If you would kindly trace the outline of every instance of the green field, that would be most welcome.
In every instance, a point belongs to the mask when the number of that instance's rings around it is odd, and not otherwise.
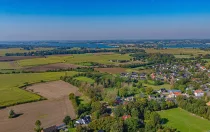
[[[149,48],[151,49],[146,49],[144,50],[148,53],[156,53],[169,54],[173,54],[175,55],[182,54],[188,55],[193,54],[191,55],[196,56],[200,54],[206,55],[204,54],[209,54],[209,51],[206,51],[198,49],[182,48],[175,48],[159,49],[155,49]]]
[[[7,53],[20,53],[29,52],[36,51],[47,50],[51,50],[54,48],[36,48],[32,50],[25,50],[21,48],[11,48],[7,49],[0,49],[0,56],[4,56],[6,52]]]
[[[0,69],[16,69],[21,68],[14,62],[0,62]],[[13,64],[12,65],[12,63],[13,63]]]
[[[32,59],[20,60],[18,62],[19,65],[24,67],[27,66],[32,66],[48,64],[56,63],[60,63],[60,62],[64,63],[79,64],[83,62],[95,62],[103,64],[119,64],[116,62],[112,62],[109,60],[130,60],[131,57],[127,54],[123,55],[117,54],[75,54],[75,55],[57,56],[49,56],[46,58],[36,58]]]
[[[80,81],[90,83],[94,83],[95,81],[93,79],[86,77],[81,76],[79,77],[74,78]]]
[[[176,59],[177,58],[191,58],[191,56],[189,55],[174,55]]]
[[[31,73],[13,74],[1,74],[0,77],[0,106],[6,106],[13,105],[15,104],[28,102],[38,100],[40,99],[40,96],[36,95],[21,89],[19,87],[23,86],[26,82],[30,84],[35,83],[43,81],[41,80],[46,81],[59,80],[60,76],[64,76],[65,74],[65,72],[48,72],[44,73]],[[68,75],[74,75],[77,73],[73,71],[70,72],[67,72]]]
[[[183,132],[206,132],[210,131],[210,121],[207,120],[200,117],[194,115],[186,111],[179,108],[174,108],[176,109],[172,109],[159,112],[159,113],[163,119],[164,118],[168,119],[168,122],[164,125],[169,126],[175,128],[180,131]]]

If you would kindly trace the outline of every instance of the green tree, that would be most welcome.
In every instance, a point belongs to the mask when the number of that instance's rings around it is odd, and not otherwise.
[[[146,88],[146,94],[149,95],[153,92],[153,89],[151,87],[147,87],[149,88]]]
[[[69,124],[71,120],[70,116],[66,116],[63,120],[63,121],[67,126]]]
[[[41,122],[42,121],[38,120],[35,122],[35,126],[37,127],[34,128],[35,132],[40,132],[44,129],[41,127]]]
[[[138,130],[140,122],[139,124],[139,122],[138,118],[134,118],[132,117],[125,120],[125,128],[127,132],[136,132]]]
[[[70,93],[69,96],[69,100],[75,99],[75,97],[74,93]]]

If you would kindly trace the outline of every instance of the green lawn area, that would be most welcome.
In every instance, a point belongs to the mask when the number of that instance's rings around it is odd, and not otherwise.
[[[190,58],[192,56],[188,55],[174,55],[176,59],[177,58]]]
[[[164,118],[168,119],[168,122],[164,125],[169,126],[175,128],[180,131],[183,132],[208,132],[210,129],[210,121],[207,120],[200,117],[194,115],[186,111],[179,108],[174,108],[176,109],[172,109],[159,112],[159,113],[163,119]]]
[[[31,59],[19,60],[18,63],[19,65],[24,67],[25,66],[31,66],[42,65],[46,64],[59,63],[64,62],[62,63],[78,64],[82,64],[82,62],[86,62],[84,63],[91,62],[95,62],[103,64],[119,64],[116,62],[112,62],[109,60],[130,60],[131,57],[127,54],[122,55],[120,54],[116,54],[112,53],[114,54],[78,54],[62,56],[49,56],[46,58],[37,58]]]
[[[155,90],[160,90],[158,89],[163,88],[170,89],[171,87],[171,85],[169,84],[157,85],[157,86],[149,84],[147,84],[143,83],[143,86],[146,87],[151,87]]]
[[[95,81],[93,79],[86,77],[81,76],[79,77],[74,78],[77,79],[77,80],[89,83],[94,83]]]
[[[23,86],[26,82],[30,84],[34,83],[41,82],[41,80],[46,81],[59,80],[60,76],[64,76],[65,74],[65,72],[48,72],[44,73],[30,73],[12,74],[1,74],[0,77],[0,106],[6,106],[13,105],[15,104],[28,102],[38,100],[40,99],[40,96],[34,94],[21,89],[19,87]],[[71,71],[66,73],[68,74],[66,75],[74,75],[78,72]]]

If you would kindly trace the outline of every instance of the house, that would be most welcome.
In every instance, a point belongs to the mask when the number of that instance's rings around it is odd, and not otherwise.
[[[205,104],[208,106],[210,106],[210,101],[207,103]]]
[[[134,97],[132,96],[131,97],[127,97],[123,99],[126,101],[134,101]]]
[[[67,128],[66,124],[62,123],[62,124],[56,126],[56,128],[58,131],[59,132],[61,130],[66,130]]]
[[[137,79],[138,77],[138,73],[134,72],[131,73],[131,78],[133,79]]]
[[[90,123],[91,121],[91,120],[90,116],[86,116],[82,118],[78,120],[77,119],[75,123],[78,125],[85,125]]]
[[[202,66],[200,66],[200,69],[204,71],[206,70],[206,67]]]
[[[140,76],[141,81],[142,80],[146,80],[146,73],[141,73]]]
[[[169,90],[169,93],[168,98],[176,98],[178,96],[182,95],[181,90]]]
[[[204,92],[201,90],[196,90],[195,89],[194,94],[196,97],[200,97],[204,96]]]
[[[126,115],[122,116],[122,119],[125,120],[129,118],[131,118],[131,116],[129,115]]]
[[[162,88],[156,92],[160,93],[159,94],[163,93],[167,93],[168,91],[164,88]]]
[[[60,131],[56,129],[58,128],[54,125],[54,126],[49,127],[42,130],[41,132],[58,132]]]
[[[157,77],[156,76],[155,73],[153,73],[150,75],[153,80]]]

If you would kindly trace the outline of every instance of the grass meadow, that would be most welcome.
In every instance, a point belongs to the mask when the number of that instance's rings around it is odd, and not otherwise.
[[[165,125],[168,126],[175,128],[180,131],[183,132],[206,132],[210,131],[210,121],[207,120],[200,117],[194,115],[186,111],[179,108],[174,108],[176,109],[165,110],[158,113],[161,115],[161,118],[165,118],[167,120]]]
[[[41,98],[41,97],[37,95],[26,91],[20,88],[22,86],[27,83],[30,84],[37,83],[42,81],[46,81],[59,80],[60,76],[64,76],[66,73],[66,72],[48,72],[44,73],[30,73],[12,74],[1,74],[0,77],[0,106],[8,106],[17,104],[22,103],[40,100]],[[71,72],[67,72],[67,73],[67,75],[74,75],[77,73],[73,71],[69,71]]]
[[[103,64],[117,64],[117,62],[112,62],[109,60],[130,60],[131,57],[127,54],[123,55],[117,54],[75,54],[75,55],[57,56],[49,56],[46,58],[38,58],[30,59],[20,60],[19,59],[18,64],[23,67],[32,66],[41,65],[57,63],[64,63],[77,64],[81,64],[83,62],[95,62]]]
[[[79,76],[81,77],[77,77],[74,79],[84,82],[91,83],[91,84],[95,82],[93,79],[87,77]]]

